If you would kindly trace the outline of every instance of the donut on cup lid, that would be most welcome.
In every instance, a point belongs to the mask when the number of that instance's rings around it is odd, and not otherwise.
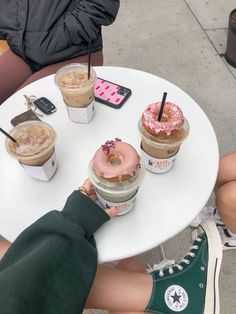
[[[147,132],[155,136],[169,136],[176,131],[177,131],[183,127],[185,119],[183,113],[179,107],[175,104],[170,102],[166,102],[164,108],[162,116],[159,122],[157,118],[161,106],[161,102],[156,102],[148,105],[142,115],[142,122],[143,126]]]
[[[137,170],[140,166],[140,159],[139,155],[135,149],[129,144],[121,141],[121,140],[117,138],[114,140],[109,140],[97,150],[93,158],[92,165],[93,171],[99,176],[111,182],[119,182],[127,180],[131,177],[134,176]]]

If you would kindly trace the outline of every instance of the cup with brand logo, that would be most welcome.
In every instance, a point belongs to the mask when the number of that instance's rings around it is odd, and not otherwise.
[[[96,190],[98,201],[103,208],[116,207],[118,208],[120,212],[118,216],[126,214],[135,206],[137,194],[143,180],[145,169],[136,150],[129,144],[117,139],[113,141],[108,141],[97,150],[89,165],[89,177]]]
[[[147,170],[156,173],[162,173],[166,172],[172,168],[174,164],[181,145],[188,135],[189,131],[189,125],[180,108],[176,105],[170,102],[165,104],[161,120],[158,122],[158,116],[161,106],[161,102],[157,102],[149,105],[144,111],[140,120],[139,119],[138,127],[141,137],[141,154]]]

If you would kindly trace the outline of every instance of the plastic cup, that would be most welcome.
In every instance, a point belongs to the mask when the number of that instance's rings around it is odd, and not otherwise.
[[[126,214],[132,209],[134,208],[136,202],[136,198],[138,190],[141,185],[145,173],[145,169],[142,163],[137,170],[134,176],[131,177],[127,180],[116,182],[111,182],[102,177],[98,176],[95,172],[92,167],[92,160],[89,165],[89,169],[88,174],[90,180],[95,187],[97,196],[98,197],[98,201],[103,208],[107,208],[115,206],[119,208],[120,212],[118,215],[119,216]]]
[[[44,122],[40,121],[27,121],[17,125],[8,132],[13,138],[17,140],[16,144],[9,139],[10,138],[6,138],[5,142],[5,146],[8,153],[13,157],[19,161],[19,162],[31,176],[35,178],[40,180],[49,181],[54,174],[56,170],[57,166],[55,152],[55,144],[56,134],[53,128],[48,124]]]
[[[188,122],[184,117],[184,123],[181,129],[175,132],[169,136],[165,136],[159,137],[149,133],[143,126],[141,118],[139,121],[138,126],[141,137],[141,153],[146,169],[152,172],[157,173],[162,173],[166,172],[172,168],[176,159],[177,154],[183,141],[185,140],[188,135],[189,131],[189,126]]]
[[[74,122],[81,123],[88,123],[94,116],[95,111],[94,102],[94,87],[96,80],[96,74],[93,68],[90,66],[90,78],[88,79],[88,64],[73,63],[75,64],[70,64],[63,67],[58,70],[55,75],[54,78],[56,84],[60,90],[64,101],[67,107],[68,115],[70,119]]]

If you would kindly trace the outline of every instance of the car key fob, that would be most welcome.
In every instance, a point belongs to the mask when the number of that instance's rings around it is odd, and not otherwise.
[[[55,106],[51,101],[44,97],[39,97],[41,98],[36,98],[38,99],[33,100],[33,104],[44,113],[46,114],[50,114],[56,111],[56,107]]]

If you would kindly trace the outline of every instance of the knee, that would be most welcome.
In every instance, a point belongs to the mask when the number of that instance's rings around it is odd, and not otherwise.
[[[216,190],[228,182],[235,181],[236,179],[236,152],[229,154],[222,157],[220,160],[218,173],[217,180],[215,188],[215,192]]]
[[[232,182],[234,183],[229,183],[224,185],[219,188],[216,194],[216,205],[218,209],[220,214],[223,213],[225,213],[225,211],[229,211],[233,212],[234,211],[236,215],[236,182]]]
[[[221,158],[219,164],[218,176],[217,181],[219,185],[221,185],[228,181],[227,179],[228,175],[232,173],[231,161],[228,156],[225,156]]]
[[[228,167],[229,165],[229,163],[228,156],[225,156],[221,158],[219,162],[219,174],[224,173]]]

